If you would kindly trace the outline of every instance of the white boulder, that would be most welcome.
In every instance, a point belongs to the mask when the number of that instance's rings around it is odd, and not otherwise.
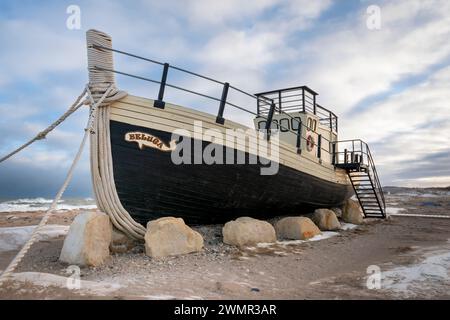
[[[183,219],[171,217],[164,217],[159,219],[148,222],[145,237],[145,246],[146,254],[151,257],[158,258],[174,255],[186,254],[200,251],[203,247],[203,238],[199,233],[193,230],[185,224]]]
[[[354,224],[359,225],[363,223],[363,213],[358,201],[355,201],[350,199],[349,198],[344,205],[342,218],[345,222]]]
[[[278,221],[275,225],[276,232],[278,237],[282,239],[305,240],[321,234],[320,229],[316,226],[312,220],[306,217],[286,217]]]
[[[109,217],[105,214],[101,212],[86,212],[78,215],[74,220],[65,239],[60,256],[60,261],[70,264],[82,266],[100,266],[109,256],[109,248],[112,236],[112,228]]]
[[[326,209],[317,209],[312,216],[312,221],[318,226],[320,230],[325,231],[330,231],[337,230],[341,229],[341,225],[336,215],[332,210]]]
[[[222,229],[223,237],[223,242],[230,245],[240,246],[253,245],[259,243],[271,243],[276,242],[276,235],[274,227],[268,222],[248,217],[241,217],[235,220],[227,222]]]

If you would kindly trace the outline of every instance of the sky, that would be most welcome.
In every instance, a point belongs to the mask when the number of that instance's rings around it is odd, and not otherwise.
[[[88,81],[85,39],[85,32],[92,28],[104,31],[112,36],[115,48],[192,70],[232,84],[249,92],[259,92],[305,84],[319,93],[318,102],[339,115],[339,139],[359,138],[369,143],[383,185],[418,187],[450,185],[450,0],[420,0],[388,1],[337,0],[181,1],[108,0],[72,1],[15,1],[1,0],[0,8],[0,155],[4,155],[28,140],[54,120],[70,106]],[[87,120],[87,110],[83,109],[75,114],[46,138],[0,165],[0,198],[53,197],[61,184],[80,143]],[[65,196],[87,197],[92,195],[87,148]],[[115,69],[158,79],[160,71],[154,66],[116,55]],[[117,83],[121,89],[143,97],[156,98],[158,88],[148,83],[118,76]],[[80,28],[68,28],[67,21],[73,12],[66,12],[71,4],[80,8]],[[196,103],[193,99],[168,90],[165,101],[187,105]],[[190,81],[192,87],[220,94],[220,89],[208,88],[206,84]],[[173,77],[185,84],[189,80]],[[218,111],[215,105],[210,112],[214,114]]]

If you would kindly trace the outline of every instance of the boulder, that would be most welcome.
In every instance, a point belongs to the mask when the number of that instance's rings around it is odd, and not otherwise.
[[[318,226],[320,230],[325,231],[330,231],[337,230],[341,229],[341,225],[336,215],[332,210],[326,209],[316,209],[312,217],[312,221]]]
[[[337,218],[341,218],[342,216],[342,210],[341,208],[333,207],[335,208],[331,208],[331,209],[335,214]]]
[[[185,224],[183,219],[171,217],[164,217],[159,219],[148,222],[145,237],[145,246],[146,254],[151,257],[158,258],[174,255],[186,254],[200,251],[203,247],[203,238],[199,233],[193,230]]]
[[[109,248],[112,237],[112,226],[109,217],[105,214],[101,212],[86,212],[78,215],[74,220],[65,239],[60,256],[60,261],[70,264],[82,266],[100,266],[109,256]]]
[[[113,227],[112,232],[112,240],[110,244],[110,249],[111,253],[124,253],[134,248],[135,244],[134,240],[121,231]]]
[[[268,222],[248,217],[241,217],[235,220],[227,222],[222,229],[224,243],[231,245],[239,246],[254,245],[258,243],[271,243],[276,242],[276,235],[274,227]]]
[[[359,225],[363,223],[363,213],[358,201],[352,200],[350,199],[345,202],[342,212],[343,211],[342,219],[346,222],[354,224]]]
[[[311,219],[304,217],[286,217],[278,221],[275,226],[276,231],[279,238],[298,240],[305,240],[313,237],[317,235],[321,234],[321,232]]]

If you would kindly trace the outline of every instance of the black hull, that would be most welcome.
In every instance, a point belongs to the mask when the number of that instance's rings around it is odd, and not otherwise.
[[[135,220],[144,225],[150,220],[165,216],[174,216],[183,218],[187,223],[196,224],[222,223],[240,216],[250,216],[258,218],[269,218],[275,216],[291,214],[299,215],[309,213],[313,208],[339,206],[352,195],[351,186],[333,183],[282,165],[276,175],[266,176],[260,175],[261,165],[240,164],[214,165],[199,164],[193,165],[176,165],[172,163],[170,153],[151,148],[139,149],[138,144],[125,141],[124,137],[126,133],[136,131],[144,132],[158,137],[168,143],[172,137],[170,133],[114,121],[110,121],[113,168],[115,183],[119,198],[123,206]]]

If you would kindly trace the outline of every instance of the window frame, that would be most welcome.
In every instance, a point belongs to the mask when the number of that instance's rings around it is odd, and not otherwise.
[[[281,132],[289,132],[291,130],[290,123],[289,119],[285,118],[283,118],[279,120],[279,128]],[[282,124],[282,121],[286,121],[287,125]]]

